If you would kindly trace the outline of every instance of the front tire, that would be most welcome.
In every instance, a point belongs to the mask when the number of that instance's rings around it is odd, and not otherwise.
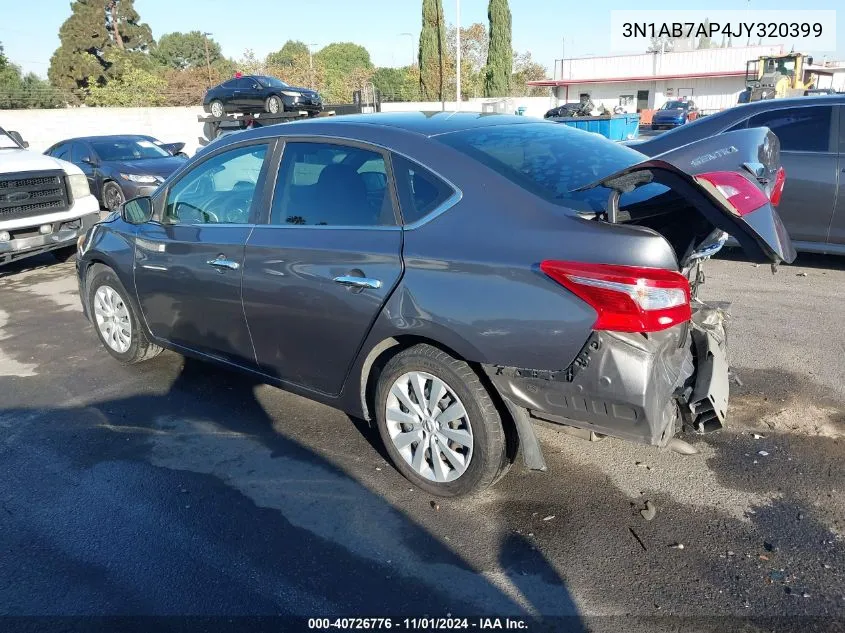
[[[96,263],[88,273],[87,294],[88,311],[100,341],[109,353],[122,363],[131,364],[139,362],[155,357],[162,351],[161,347],[151,342],[142,327],[138,316],[126,290],[112,269]]]
[[[386,364],[378,380],[375,402],[377,427],[387,451],[397,469],[417,487],[437,496],[452,497],[478,492],[492,485],[507,466],[505,435],[501,418],[490,396],[477,375],[468,364],[432,346],[421,344],[400,352]]]
[[[283,111],[283,104],[280,98],[275,95],[273,95],[268,98],[266,102],[265,107],[266,112],[273,114],[277,114]]]
[[[111,212],[116,211],[125,201],[125,196],[119,185],[113,181],[108,181],[104,183],[102,191],[102,204],[104,208]]]

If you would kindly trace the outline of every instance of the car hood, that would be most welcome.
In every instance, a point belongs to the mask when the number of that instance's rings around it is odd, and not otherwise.
[[[106,161],[104,165],[112,168],[116,171],[122,173],[128,173],[142,175],[153,175],[165,179],[185,163],[187,159],[183,157],[172,157],[167,157],[126,161]]]
[[[10,173],[23,171],[62,170],[69,174],[79,174],[83,173],[76,165],[50,156],[23,149],[0,149],[0,173]]]

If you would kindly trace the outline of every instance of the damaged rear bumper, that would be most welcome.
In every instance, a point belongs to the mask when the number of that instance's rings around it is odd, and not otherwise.
[[[691,322],[657,333],[647,335],[595,331],[571,366],[559,371],[539,371],[521,368],[487,365],[484,369],[512,412],[530,420],[539,420],[584,429],[600,434],[663,447],[685,424],[698,432],[714,431],[724,425],[728,396],[728,365],[723,314],[719,309],[703,308],[696,311]],[[517,425],[523,447],[527,444],[523,435],[531,426],[518,420]]]

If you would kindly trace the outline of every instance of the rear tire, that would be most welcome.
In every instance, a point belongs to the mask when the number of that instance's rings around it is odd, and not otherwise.
[[[375,402],[375,415],[379,433],[389,455],[397,469],[417,487],[437,496],[452,497],[479,492],[493,484],[508,466],[505,435],[501,418],[490,396],[477,375],[468,364],[430,345],[420,344],[400,352],[386,364],[378,380]],[[416,397],[421,389],[423,398]]]
[[[124,364],[134,364],[154,357],[161,353],[162,348],[149,340],[126,290],[112,269],[100,264],[95,264],[89,271],[87,277],[87,301],[88,311],[100,341],[111,355]]]
[[[274,94],[268,98],[266,102],[265,107],[266,112],[273,114],[278,114],[284,111],[284,107],[280,98]]]
[[[224,104],[219,100],[213,100],[210,104],[210,112],[212,116],[216,118],[220,118],[224,116],[225,112]]]

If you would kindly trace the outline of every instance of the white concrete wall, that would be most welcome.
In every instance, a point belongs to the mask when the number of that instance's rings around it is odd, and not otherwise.
[[[0,110],[0,128],[19,131],[33,150],[44,151],[56,142],[73,137],[114,134],[141,134],[153,136],[164,142],[186,142],[185,151],[191,156],[198,147],[198,139],[202,134],[202,125],[197,120],[197,116],[203,114],[202,107],[167,107],[163,108],[72,108],[49,110]]]
[[[198,140],[203,134],[202,124],[197,121],[197,116],[203,114],[202,107],[124,108],[86,108],[82,107],[50,110],[0,110],[0,127],[20,132],[33,150],[42,152],[57,142],[74,137],[115,134],[141,134],[153,136],[164,142],[185,142],[185,152],[192,155],[199,146]],[[540,117],[551,107],[557,104],[553,97],[512,98],[508,103],[511,113],[521,106],[527,107],[526,115]],[[382,108],[384,112],[441,110],[441,102],[385,103]],[[461,104],[462,110],[481,112],[487,99],[474,99]],[[445,109],[455,111],[457,103],[448,101]]]

